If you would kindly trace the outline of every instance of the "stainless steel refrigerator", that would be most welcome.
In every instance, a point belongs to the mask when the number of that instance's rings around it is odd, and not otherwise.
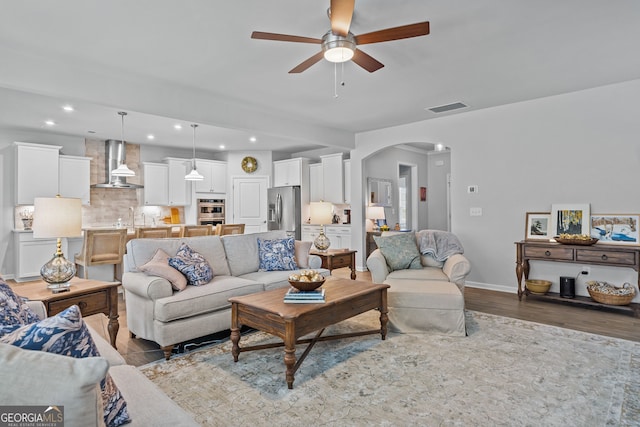
[[[275,187],[268,189],[268,219],[267,217],[268,230],[285,230],[289,236],[295,237],[296,241],[301,239],[301,209],[300,186],[287,186],[285,187]]]

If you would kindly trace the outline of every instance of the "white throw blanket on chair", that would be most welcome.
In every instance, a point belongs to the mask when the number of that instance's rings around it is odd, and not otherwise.
[[[425,255],[430,254],[438,261],[444,261],[451,256],[455,254],[463,254],[464,250],[462,245],[457,237],[453,233],[439,230],[421,230],[417,232],[418,245],[421,254]]]

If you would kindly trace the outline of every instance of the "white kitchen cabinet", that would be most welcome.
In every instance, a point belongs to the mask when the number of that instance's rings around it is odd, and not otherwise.
[[[57,248],[57,238],[33,239],[33,232],[14,231],[15,265],[15,274],[14,279],[18,282],[33,280],[40,278],[40,270],[44,264],[48,262],[56,252]],[[67,253],[67,244],[66,239],[62,239],[62,250],[64,255],[67,260],[73,261],[73,254]]]
[[[309,164],[309,198],[310,202],[318,202],[324,200],[323,172],[322,165],[321,163]]]
[[[302,224],[301,239],[303,241],[309,241],[313,242],[319,234],[323,227],[319,225]]]
[[[33,205],[35,197],[55,197],[58,193],[59,158],[59,150],[63,147],[49,145],[15,142],[15,166],[16,170],[15,183],[15,205]]]
[[[273,162],[273,187],[290,186],[301,186],[305,190],[308,185],[309,163],[308,159],[302,158],[295,158],[276,161]]]
[[[325,233],[331,242],[330,249],[351,249],[351,230],[350,226],[331,225],[327,225],[325,228]]]
[[[185,206],[191,203],[191,182],[185,180],[185,176],[191,171],[192,160],[173,158],[166,158],[164,159],[168,166],[168,206]]]
[[[143,162],[144,178],[144,204],[152,206],[167,206],[169,202],[168,197],[168,184],[169,168],[167,164]]]
[[[351,204],[351,163],[350,159],[343,160],[343,169],[344,175],[343,179],[344,183],[344,204]]]
[[[196,165],[198,172],[205,178],[201,181],[194,181],[195,185],[195,191],[201,193],[226,193],[227,189],[227,164],[223,161],[200,159],[196,159]]]
[[[63,197],[76,198],[80,198],[83,205],[90,205],[90,164],[91,158],[86,157],[59,155],[59,194]]]
[[[342,153],[338,153],[336,154],[321,156],[321,160],[323,172],[324,201],[339,204],[344,204],[344,199],[343,164]]]

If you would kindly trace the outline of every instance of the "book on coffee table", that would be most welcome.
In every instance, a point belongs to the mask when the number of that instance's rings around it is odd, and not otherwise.
[[[310,291],[301,291],[297,289],[292,287],[287,292],[284,297],[284,302],[289,303],[320,303],[325,302],[325,290],[321,289]]]

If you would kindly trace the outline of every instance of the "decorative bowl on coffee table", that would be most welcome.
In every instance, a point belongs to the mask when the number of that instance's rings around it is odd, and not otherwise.
[[[323,278],[321,281],[297,281],[289,280],[289,283],[295,288],[301,291],[310,291],[314,290],[318,288],[323,285],[326,279]]]

